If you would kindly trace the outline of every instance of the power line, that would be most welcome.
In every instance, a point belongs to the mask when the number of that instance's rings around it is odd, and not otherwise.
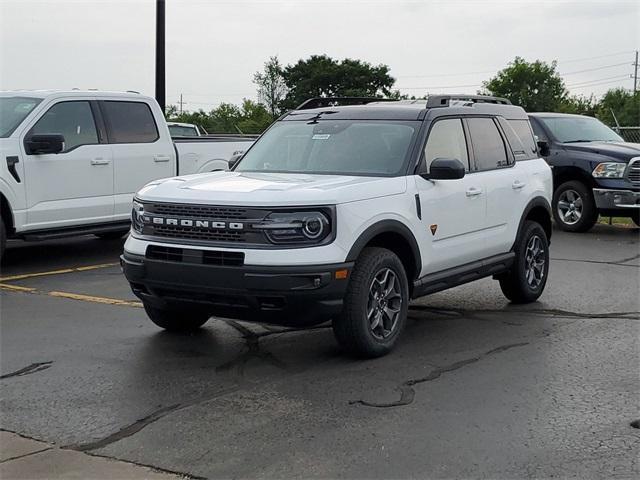
[[[588,85],[579,86],[575,87],[572,87],[574,90],[577,89],[587,88],[601,85],[605,85],[614,83],[621,84],[620,80],[614,80],[612,81],[608,81],[596,83]],[[629,78],[631,77],[627,77],[625,78]]]
[[[602,70],[615,67],[629,65],[627,61],[623,63],[613,64],[587,69],[576,71],[564,73],[560,73],[560,75],[566,76],[581,73],[589,72],[593,71]]]
[[[615,76],[607,77],[585,81],[584,81],[566,85],[567,87],[584,86],[591,83],[598,82],[606,80],[609,80],[625,78],[630,78],[629,75],[619,75]]]
[[[619,56],[625,54],[633,53],[635,51],[629,50],[627,51],[623,51],[609,54],[590,57],[588,57],[577,59],[558,61],[559,64],[574,63],[578,62],[583,61],[598,59],[611,57],[615,56]]]

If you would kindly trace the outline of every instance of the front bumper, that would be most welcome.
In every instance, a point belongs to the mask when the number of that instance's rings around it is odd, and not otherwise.
[[[151,259],[125,252],[121,257],[121,265],[135,295],[145,302],[161,308],[170,305],[175,308],[194,306],[207,311],[213,316],[293,326],[309,326],[327,321],[341,312],[349,275],[353,267],[353,262],[328,265],[272,267],[262,266],[222,266]],[[347,279],[336,279],[336,271],[348,270]]]
[[[599,210],[634,209],[640,209],[640,192],[628,190],[594,188],[593,190],[596,206]]]

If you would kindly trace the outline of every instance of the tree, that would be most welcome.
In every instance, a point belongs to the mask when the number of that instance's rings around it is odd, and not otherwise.
[[[395,79],[389,75],[389,67],[382,64],[375,66],[361,60],[347,59],[340,61],[333,59],[326,55],[314,55],[305,60],[299,60],[296,64],[287,66],[282,73],[288,92],[282,105],[286,108],[294,108],[309,98],[335,96],[358,96],[381,97],[390,95]]]
[[[176,115],[177,111],[169,107],[167,112],[174,114],[170,117],[170,121],[174,121],[194,124],[204,128],[208,133],[235,133],[252,134],[261,133],[272,123],[273,118],[264,105],[245,99],[240,107],[229,103],[223,103],[209,112],[202,110],[195,112],[186,112]]]
[[[287,92],[287,87],[283,75],[283,68],[276,56],[272,56],[264,65],[264,71],[254,73],[253,81],[257,86],[257,92],[258,100],[264,104],[274,120],[282,112],[282,103]]]
[[[566,99],[567,93],[563,80],[556,70],[557,63],[555,61],[550,64],[539,60],[530,63],[517,56],[506,68],[498,72],[496,76],[483,83],[484,88],[489,94],[507,98],[513,103],[523,107],[527,112],[557,111]]]
[[[636,126],[640,125],[640,90],[635,93],[631,91],[620,88],[609,90],[602,98],[597,107],[597,111],[596,116],[605,123],[612,126],[616,126],[616,119],[620,126]]]
[[[567,113],[584,115],[595,116],[599,103],[593,94],[588,97],[583,95],[568,96],[563,99],[559,106],[557,111],[563,113]]]

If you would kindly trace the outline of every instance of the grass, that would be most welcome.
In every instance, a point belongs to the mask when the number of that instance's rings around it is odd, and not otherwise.
[[[602,224],[619,226],[626,227],[630,227],[632,228],[636,226],[632,219],[627,217],[617,217],[599,216],[598,223]]]

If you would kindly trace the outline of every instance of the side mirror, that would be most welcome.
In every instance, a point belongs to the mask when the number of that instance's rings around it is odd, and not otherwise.
[[[57,134],[34,134],[25,139],[25,150],[27,154],[56,154],[61,152],[64,148],[64,144],[65,140],[63,135]]]
[[[229,160],[228,163],[228,170],[232,170],[239,161],[240,161],[244,154],[244,152],[242,153],[233,155]]]
[[[433,160],[430,166],[429,173],[420,174],[422,177],[429,180],[451,180],[460,179],[465,176],[465,167],[458,159],[438,158]]]
[[[544,157],[548,156],[550,154],[550,150],[549,143],[545,140],[538,140],[537,143],[540,155]]]

